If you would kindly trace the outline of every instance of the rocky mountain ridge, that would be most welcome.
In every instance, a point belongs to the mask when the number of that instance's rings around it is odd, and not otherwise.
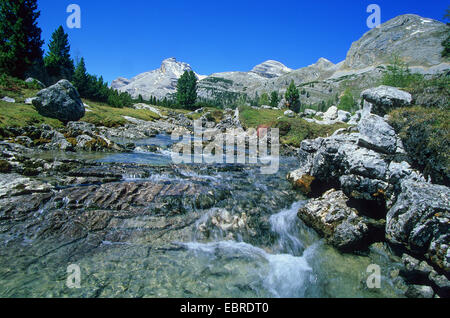
[[[359,95],[363,90],[374,85],[381,79],[382,71],[392,60],[393,56],[397,56],[409,66],[412,71],[424,74],[436,74],[450,69],[450,60],[441,57],[442,47],[441,43],[447,36],[449,28],[444,23],[412,14],[405,14],[392,19],[383,24],[379,28],[370,30],[357,41],[352,44],[345,60],[336,65],[324,58],[320,58],[315,64],[295,70],[289,68],[277,61],[271,60],[261,63],[248,72],[229,72],[215,73],[205,77],[199,76],[199,97],[218,101],[225,105],[232,104],[241,96],[246,96],[251,99],[265,92],[270,94],[273,90],[283,94],[287,86],[293,80],[297,86],[302,87],[306,90],[308,96],[301,96],[303,104],[314,104],[331,99],[340,94],[348,87],[352,87],[355,96]],[[158,70],[141,74],[130,80],[119,78],[112,83],[111,87],[128,92],[135,98],[140,94],[145,98],[150,95],[163,98],[175,92],[176,81],[185,70],[192,70],[189,64],[178,62],[174,58],[163,61],[162,67]]]
[[[190,65],[186,63],[177,61],[175,58],[168,58],[163,61],[159,69],[142,73],[131,79],[120,77],[111,83],[111,87],[120,91],[121,92],[128,92],[133,98],[137,98],[140,94],[145,99],[149,99],[152,95],[160,99],[161,99],[176,91],[176,85],[178,80],[185,71],[193,71]],[[206,77],[204,76],[196,74],[199,80],[201,80]]]

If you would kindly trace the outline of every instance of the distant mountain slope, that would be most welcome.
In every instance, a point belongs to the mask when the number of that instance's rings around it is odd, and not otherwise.
[[[296,70],[291,69],[277,61],[269,60],[258,65],[248,72],[229,72],[215,73],[209,76],[199,76],[199,88],[198,93],[201,98],[219,101],[223,104],[232,104],[239,97],[245,95],[253,99],[256,94],[269,93],[273,91],[284,93],[287,86],[292,80],[306,92],[301,98],[303,103],[312,104],[336,98],[344,90],[350,86],[356,95],[362,90],[378,83],[381,78],[384,66],[389,63],[395,54],[410,66],[411,70],[425,74],[440,72],[450,69],[450,61],[440,57],[443,49],[441,44],[448,35],[449,27],[438,21],[411,14],[405,14],[392,19],[383,24],[379,28],[373,29],[364,34],[362,38],[352,44],[345,60],[336,65],[324,58],[320,58],[315,64]],[[190,66],[173,58],[163,61],[161,68],[157,70],[141,74],[130,80],[123,78],[119,78],[112,83],[111,87],[128,92],[136,98],[140,93],[145,99],[151,96],[162,98],[175,92],[177,80],[185,70],[191,70]]]
[[[281,76],[289,73],[293,71],[293,70],[287,67],[281,63],[277,61],[272,60],[268,60],[268,61],[262,63],[254,67],[251,71],[251,72],[266,78],[273,78]]]
[[[148,99],[152,96],[162,99],[168,95],[176,92],[177,81],[185,71],[191,71],[192,69],[189,64],[177,61],[175,58],[170,58],[163,61],[160,68],[156,70],[143,73],[129,80],[121,77],[115,80],[111,83],[111,87],[123,92],[128,92],[132,97],[137,98],[140,94],[144,99]],[[198,79],[203,79],[205,76],[197,75]]]
[[[368,32],[359,40],[352,44],[344,64],[344,68],[353,69],[359,69],[371,66],[388,63],[394,53],[410,65],[430,67],[439,64],[443,62],[441,55],[443,48],[441,44],[446,37],[449,28],[445,24],[435,20],[419,17],[421,16],[410,14],[405,14],[397,17],[386,22],[379,28],[372,29]]]

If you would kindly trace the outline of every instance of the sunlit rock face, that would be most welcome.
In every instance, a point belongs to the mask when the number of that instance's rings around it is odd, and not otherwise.
[[[435,20],[421,17],[417,15],[408,14],[399,16],[366,33],[362,38],[353,44],[347,56],[345,63],[345,67],[352,69],[359,69],[371,66],[388,63],[392,58],[393,54],[397,55],[406,63],[412,66],[423,66],[428,67],[440,64],[443,60],[441,54],[443,48],[441,44],[446,39],[447,27],[445,24]]]
[[[289,73],[294,70],[287,67],[281,63],[277,61],[272,60],[268,60],[268,61],[262,63],[254,67],[251,72],[255,73],[261,76],[268,78],[272,78],[281,76]]]
[[[121,92],[127,92],[134,98],[138,98],[140,94],[145,99],[150,99],[151,95],[161,100],[168,95],[176,92],[176,87],[178,79],[182,76],[185,71],[193,71],[190,65],[186,63],[177,61],[175,58],[168,58],[162,62],[161,66],[159,69],[139,74],[135,77],[129,80],[125,78],[121,77],[112,82],[111,87],[120,91]],[[198,75],[196,76],[200,79],[204,78],[204,76]]]

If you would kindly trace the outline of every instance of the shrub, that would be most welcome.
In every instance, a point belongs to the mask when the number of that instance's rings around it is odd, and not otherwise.
[[[436,76],[430,79],[429,79],[414,83],[409,90],[413,97],[415,104],[425,106],[423,107],[428,107],[445,109],[450,110],[450,75],[445,75],[443,76]]]
[[[258,106],[269,105],[270,103],[269,96],[265,91],[259,98],[258,102]]]
[[[423,81],[423,75],[419,74],[411,73],[406,63],[402,62],[398,56],[394,56],[391,61],[391,64],[387,66],[387,68],[384,72],[382,80],[382,84],[389,86],[402,88],[411,87],[415,83]]]
[[[395,110],[390,113],[390,123],[399,135],[403,142],[405,149],[410,156],[413,167],[419,169],[426,177],[430,177],[434,183],[449,185],[450,177],[450,113],[446,110],[416,106],[409,108],[400,108]]]
[[[346,89],[343,94],[340,100],[338,107],[338,109],[345,111],[350,112],[357,107],[357,103],[355,101],[350,89]]]
[[[285,136],[290,132],[291,128],[291,124],[289,122],[285,121],[281,121],[277,123],[276,128],[278,128],[280,133],[280,136]]]

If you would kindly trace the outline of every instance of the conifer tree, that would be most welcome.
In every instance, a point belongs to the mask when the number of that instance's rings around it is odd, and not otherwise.
[[[268,105],[270,103],[269,99],[269,95],[265,92],[260,96],[258,103],[259,106]]]
[[[81,59],[76,68],[73,77],[73,83],[82,97],[87,97],[87,95],[89,88],[89,76],[86,69],[84,58],[81,58]]]
[[[34,66],[42,64],[42,58],[43,52],[41,48],[43,44],[41,37],[41,30],[37,25],[37,20],[41,13],[37,9],[37,0],[2,0],[0,3],[0,72],[5,73],[18,78],[24,78],[25,74]]]
[[[278,92],[274,91],[271,93],[270,106],[273,107],[277,107],[280,100],[279,101],[279,97]]]
[[[64,31],[63,27],[61,25],[52,35],[52,39],[49,45],[49,50],[48,54],[44,58],[45,65],[52,82],[56,82],[61,79],[73,80],[72,79],[74,72],[74,63],[70,56],[70,46],[68,40],[68,35]]]
[[[177,91],[176,96],[178,105],[187,109],[194,109],[197,98],[197,79],[195,73],[192,71],[185,71],[178,81],[177,86]]]
[[[300,110],[300,104],[299,95],[300,97],[299,91],[295,85],[294,81],[292,80],[286,92],[285,96],[287,107],[291,110],[298,113]]]

